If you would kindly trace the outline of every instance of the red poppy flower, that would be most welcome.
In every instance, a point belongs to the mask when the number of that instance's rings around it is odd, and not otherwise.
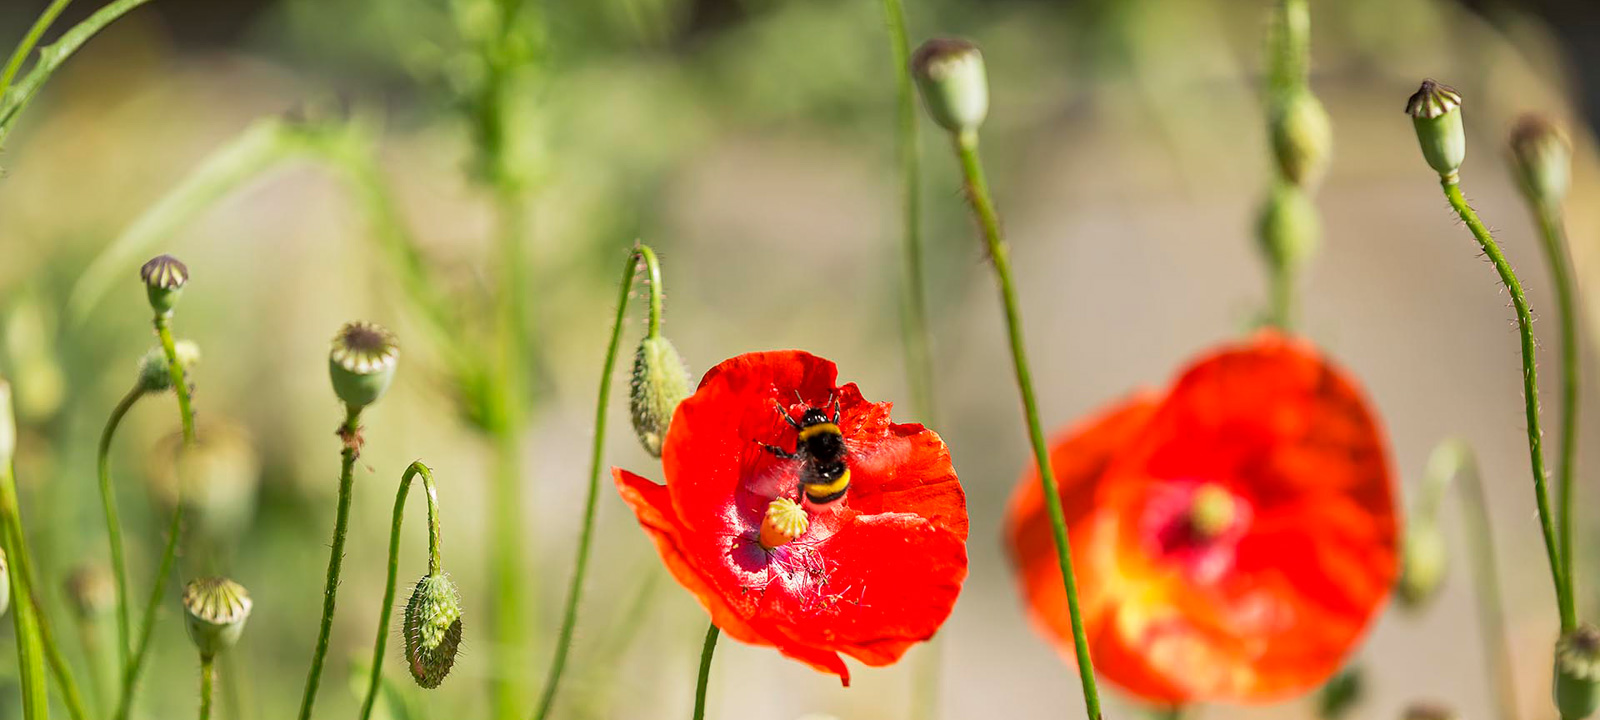
[[[840,652],[873,667],[896,662],[912,644],[930,638],[950,613],[967,571],[965,498],[942,439],[921,425],[891,423],[889,404],[865,401],[854,383],[838,387],[834,363],[797,350],[740,355],[714,367],[675,412],[663,446],[664,487],[621,469],[613,469],[619,491],[635,512],[675,579],[699,599],[721,631],[746,643],[770,646],[819,670],[836,674],[848,686],[849,674]],[[786,452],[796,451],[802,433],[793,426],[817,410],[818,431],[835,426],[846,450],[843,496],[820,504],[812,501],[840,488],[802,492],[800,481],[810,459],[781,457],[764,445]]]
[[[1248,343],[1219,349],[1185,370],[1165,396],[1141,393],[1069,429],[1055,440],[1051,454],[1069,527],[1091,657],[1101,675],[1137,696],[1167,705],[1206,700],[1261,702],[1307,692],[1336,671],[1388,593],[1397,570],[1396,529],[1387,448],[1377,420],[1353,381],[1303,342],[1264,332]],[[1017,487],[1008,514],[1007,540],[1032,617],[1068,660],[1075,659],[1066,601],[1036,471],[1030,471]]]

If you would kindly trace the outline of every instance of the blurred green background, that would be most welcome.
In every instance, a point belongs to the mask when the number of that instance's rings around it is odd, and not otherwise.
[[[16,386],[24,512],[63,639],[77,641],[62,584],[82,564],[106,559],[92,452],[102,424],[152,339],[136,265],[160,250],[181,256],[193,273],[175,327],[203,348],[195,406],[209,447],[205,510],[179,563],[183,577],[223,570],[251,589],[256,612],[223,671],[244,687],[221,702],[223,717],[262,720],[293,712],[314,638],[338,468],[340,410],[326,382],[327,341],[345,319],[373,319],[398,331],[405,351],[395,390],[368,413],[345,574],[319,717],[351,717],[381,598],[389,514],[401,469],[419,457],[436,469],[443,508],[445,567],[461,585],[467,610],[464,657],[439,691],[411,689],[394,642],[387,671],[406,699],[390,717],[483,718],[487,677],[510,672],[533,693],[544,678],[580,518],[593,401],[621,260],[638,237],[663,256],[669,334],[696,373],[738,352],[797,346],[833,359],[871,400],[906,400],[898,320],[899,195],[893,145],[894,77],[880,6],[870,0],[597,0],[543,5],[538,59],[516,88],[510,158],[526,174],[534,400],[522,513],[534,668],[492,668],[483,624],[488,446],[463,423],[438,358],[408,311],[359,194],[325,164],[298,158],[253,177],[116,272],[104,295],[79,314],[66,301],[95,257],[208,156],[265,117],[308,128],[351,125],[374,150],[403,218],[450,291],[477,298],[495,275],[488,194],[471,180],[471,134],[456,109],[472,76],[445,0],[155,0],[92,42],[59,73],[0,155],[1,367]],[[1235,0],[1101,0],[1073,3],[936,0],[909,4],[913,43],[934,34],[964,34],[984,46],[994,98],[984,144],[1014,253],[1047,425],[1060,426],[1140,385],[1161,385],[1186,358],[1244,331],[1264,293],[1251,227],[1270,172],[1259,91],[1266,3]],[[1411,485],[1435,440],[1460,434],[1479,448],[1493,500],[1526,718],[1549,718],[1547,651],[1557,628],[1526,475],[1514,325],[1494,276],[1442,201],[1400,108],[1422,76],[1451,82],[1466,96],[1471,145],[1463,185],[1523,273],[1536,311],[1551,304],[1536,237],[1502,161],[1505,132],[1516,113],[1535,107],[1567,123],[1580,154],[1570,224],[1582,284],[1600,275],[1595,147],[1584,127],[1600,12],[1582,3],[1458,3],[1435,0],[1314,1],[1313,85],[1335,120],[1336,161],[1319,197],[1327,231],[1305,293],[1305,331],[1362,378],[1392,433],[1396,472]],[[942,138],[924,133],[929,274],[941,424],[970,498],[972,574],[943,638],[943,717],[1055,718],[1078,713],[1076,676],[1027,625],[998,538],[1004,502],[1028,458],[994,293]],[[633,516],[605,489],[594,563],[559,718],[644,718],[687,715],[705,615],[665,573]],[[1371,692],[1355,717],[1390,718],[1410,699],[1446,699],[1478,717],[1489,709],[1468,579],[1457,571],[1435,609],[1420,618],[1387,611],[1361,652]],[[850,690],[770,650],[725,642],[715,663],[709,717],[790,720],[817,711],[847,719],[907,717],[915,652],[892,669],[858,669]],[[135,593],[142,594],[158,552],[177,416],[166,395],[130,415],[111,457],[129,532]],[[148,718],[183,717],[194,710],[194,659],[173,600],[164,609],[141,709]],[[606,460],[659,479],[659,466],[634,442],[616,398]],[[413,502],[402,559],[402,588],[424,570],[421,503]],[[1200,718],[1309,717],[1309,703],[1201,710]],[[0,7],[0,39],[17,38],[44,2],[10,0]],[[1594,507],[1597,435],[1588,423],[1579,508]],[[14,655],[0,652],[0,717],[17,712]],[[1597,584],[1587,582],[1580,607],[1594,611]],[[69,642],[82,681],[90,666]]]

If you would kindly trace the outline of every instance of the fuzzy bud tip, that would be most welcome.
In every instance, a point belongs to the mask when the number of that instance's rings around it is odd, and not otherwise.
[[[375,323],[358,321],[345,324],[334,338],[329,360],[330,376],[334,390],[340,399],[352,408],[362,408],[376,401],[386,390],[392,381],[399,356],[399,348],[396,338],[391,332]]]
[[[419,686],[430,689],[438,687],[453,667],[462,636],[461,603],[454,583],[443,575],[428,575],[419,580],[404,612],[403,629],[406,659],[412,676]]]
[[[241,634],[252,608],[252,602],[244,588],[234,581],[225,578],[213,577],[192,581],[185,587],[182,598],[190,636],[203,657],[211,657],[233,646]]]
[[[642,445],[653,456],[660,457],[662,446],[674,412],[679,403],[690,394],[690,378],[684,363],[672,344],[663,337],[646,337],[637,348],[630,384],[630,405],[633,427]]]
[[[970,41],[953,38],[936,38],[924,42],[914,53],[911,60],[911,69],[929,114],[938,125],[951,133],[968,133],[977,131],[987,115],[989,98],[984,60],[978,47]]]
[[[138,371],[138,384],[142,391],[149,394],[157,394],[170,390],[172,386],[172,379],[167,357],[163,348],[156,346],[147,351],[140,361]],[[179,340],[174,343],[175,353],[181,366],[186,373],[200,361],[201,354],[197,344],[189,340]]]

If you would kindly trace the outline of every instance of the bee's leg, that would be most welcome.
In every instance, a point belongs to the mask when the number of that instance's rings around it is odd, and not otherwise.
[[[793,428],[797,431],[801,429],[801,425],[799,421],[795,420],[785,408],[774,398],[773,403],[774,408],[781,417]]]
[[[836,426],[840,422],[841,414],[841,407],[839,399],[836,395],[830,395],[830,401],[833,411],[832,421]]]
[[[789,452],[777,446],[764,443],[760,443],[761,447],[766,451],[780,458],[787,459],[795,459],[799,457],[798,454]]]

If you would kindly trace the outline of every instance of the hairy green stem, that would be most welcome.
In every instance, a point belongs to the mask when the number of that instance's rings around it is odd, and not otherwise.
[[[1556,471],[1558,505],[1557,538],[1566,593],[1575,600],[1576,584],[1573,536],[1573,496],[1578,448],[1578,421],[1581,371],[1575,296],[1575,284],[1560,207],[1549,203],[1535,203],[1534,212],[1539,225],[1543,249],[1554,285],[1558,314],[1562,368],[1560,434],[1561,442]]]
[[[361,708],[360,719],[366,720],[370,717],[382,681],[382,662],[386,647],[390,620],[395,601],[399,556],[400,540],[406,500],[413,479],[419,475],[422,479],[426,498],[429,527],[429,540],[428,571],[430,576],[437,576],[442,572],[440,550],[441,538],[440,519],[436,489],[430,468],[419,460],[412,463],[403,473],[397,492],[392,517],[386,588],[381,607],[367,693]]]
[[[955,148],[963,170],[968,199],[982,229],[990,261],[993,267],[1004,310],[1015,376],[1052,528],[1055,548],[1067,598],[1081,686],[1089,720],[1101,720],[1099,695],[1083,624],[1069,538],[1057,483],[1039,416],[1032,377],[1025,349],[1020,309],[1010,266],[1007,246],[1003,240],[999,218],[992,201],[980,161],[977,133],[968,131],[955,136]]]
[[[620,346],[623,328],[637,264],[643,262],[648,276],[649,294],[649,319],[648,332],[651,337],[658,337],[662,307],[661,274],[657,257],[649,246],[640,244],[628,254],[619,286],[616,315],[602,368],[595,410],[590,472],[583,517],[572,577],[569,584],[555,653],[533,718],[544,720],[551,712],[570,649],[587,570],[603,467],[603,452],[607,412],[613,375]]]
[[[719,628],[712,621],[709,625],[702,647],[692,720],[703,720],[705,713],[707,689],[713,655],[720,632]]]
[[[115,491],[112,485],[109,466],[109,452],[113,438],[123,418],[145,393],[143,386],[135,385],[115,406],[104,428],[99,442],[97,460],[99,486],[105,518],[114,582],[118,638],[117,655],[117,667],[123,667],[127,665],[130,641],[130,622],[126,568],[121,526],[116,505]]]
[[[41,13],[14,50],[0,75],[0,98],[9,89],[25,61],[44,34],[72,0],[55,0]]]
[[[1491,683],[1491,691],[1499,720],[1516,720],[1518,706],[1511,649],[1508,637],[1498,566],[1495,556],[1493,529],[1488,512],[1488,501],[1474,455],[1464,444],[1457,442],[1462,507],[1471,560],[1480,627]]]
[[[1495,268],[1513,303],[1520,333],[1526,433],[1540,525],[1555,589],[1562,631],[1569,631],[1576,626],[1575,606],[1566,581],[1559,547],[1557,542],[1547,485],[1542,443],[1536,361],[1536,342],[1532,326],[1533,318],[1522,287],[1514,271],[1490,233],[1464,198],[1458,182],[1452,177],[1441,177],[1441,185],[1449,203],[1469,229]]]
[[[195,442],[195,428],[190,389],[185,377],[185,371],[177,354],[175,342],[170,329],[170,316],[159,314],[154,318],[154,325],[168,363],[168,368],[173,388],[176,395],[180,413],[185,448],[192,447]]]
[[[38,60],[22,79],[7,87],[0,96],[0,147],[14,127],[15,120],[33,99],[55,70],[93,36],[120,17],[151,0],[114,0],[62,35],[55,43],[40,49]]]
[[[341,571],[353,490],[353,471],[361,443],[359,419],[362,408],[346,406],[346,417],[339,434],[344,442],[335,526],[325,582],[322,614],[318,634],[298,716],[302,720],[310,720],[329,644]]]
[[[213,701],[213,688],[215,677],[214,657],[208,655],[201,658],[200,671],[200,697],[199,720],[210,720]]]

